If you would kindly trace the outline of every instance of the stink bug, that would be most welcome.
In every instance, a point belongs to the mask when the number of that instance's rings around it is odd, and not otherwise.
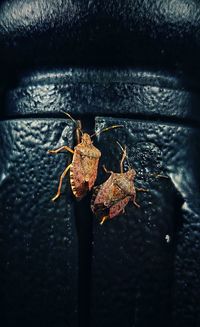
[[[141,191],[146,192],[147,190],[140,188],[136,188],[134,185],[134,180],[136,173],[134,169],[130,169],[126,172],[123,172],[123,163],[126,157],[126,147],[123,151],[122,158],[120,164],[120,173],[116,173],[109,171],[104,167],[105,172],[111,174],[109,178],[102,184],[94,188],[94,192],[93,197],[91,203],[91,208],[92,212],[98,216],[100,215],[101,220],[100,224],[103,224],[105,220],[113,218],[124,212],[124,208],[125,208],[129,201],[133,201],[134,205],[139,208],[140,206],[136,201],[136,191]]]
[[[53,150],[49,150],[48,153],[56,154],[64,150],[69,152],[73,154],[72,162],[68,165],[60,177],[59,183],[58,190],[56,194],[52,199],[53,202],[60,196],[61,192],[62,183],[64,178],[70,169],[70,182],[72,191],[77,200],[81,200],[85,196],[87,192],[91,190],[96,180],[97,176],[98,165],[101,154],[100,150],[94,146],[92,141],[92,137],[101,133],[102,132],[115,128],[122,127],[122,125],[117,125],[111,126],[91,135],[82,132],[81,122],[74,120],[68,113],[64,113],[76,123],[76,128],[77,144],[73,150],[67,146],[63,146],[57,149]]]

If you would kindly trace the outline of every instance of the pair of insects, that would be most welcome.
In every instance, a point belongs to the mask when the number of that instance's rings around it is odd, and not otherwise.
[[[63,146],[55,150],[49,150],[48,153],[56,154],[63,151],[67,151],[73,154],[72,162],[68,165],[60,177],[57,194],[51,199],[54,201],[60,196],[62,184],[64,178],[70,169],[70,182],[72,191],[77,200],[81,200],[94,186],[97,176],[99,160],[102,152],[93,145],[92,137],[108,130],[124,126],[118,125],[111,126],[91,135],[82,132],[81,124],[80,121],[75,121],[68,113],[64,113],[77,124],[76,125],[77,144],[73,150],[67,146]],[[111,175],[103,184],[94,188],[94,192],[91,203],[91,209],[93,213],[99,216],[100,214],[101,223],[102,225],[105,220],[114,218],[124,211],[125,206],[127,205],[129,201],[133,201],[135,206],[139,207],[136,201],[136,191],[147,191],[141,188],[139,189],[134,186],[134,180],[136,173],[134,169],[130,169],[126,172],[123,171],[123,163],[126,157],[126,149],[122,148],[123,152],[122,158],[120,164],[120,173],[116,173],[109,171],[104,166],[104,170]]]

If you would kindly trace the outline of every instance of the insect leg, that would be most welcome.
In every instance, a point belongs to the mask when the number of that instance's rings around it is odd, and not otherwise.
[[[124,149],[122,148],[123,149],[123,153],[122,158],[120,162],[120,172],[123,173],[123,163],[127,155],[126,150],[126,145]]]
[[[69,164],[63,172],[60,177],[60,179],[57,193],[52,199],[52,201],[54,201],[60,196],[62,183],[63,181],[63,179],[67,173],[71,166],[71,164]]]
[[[154,177],[156,178],[162,178],[169,179],[169,177],[164,175],[159,174]]]
[[[56,154],[64,150],[65,150],[72,153],[73,155],[74,153],[74,151],[70,148],[67,146],[63,146],[59,148],[54,150],[48,150],[48,153]]]
[[[133,197],[133,201],[134,205],[138,208],[140,208],[140,206],[136,201],[136,194],[134,194]]]
[[[81,141],[81,137],[83,134],[81,125],[81,121],[79,119],[77,122],[76,135],[77,143],[78,145]]]
[[[140,188],[135,187],[135,190],[139,192],[148,192],[150,190],[146,189]]]
[[[162,178],[169,179],[169,177],[161,174],[153,173],[148,175],[148,176],[152,176],[156,178]]]
[[[101,219],[100,225],[102,225],[109,217],[109,215],[105,216]]]
[[[103,168],[106,173],[112,174],[113,172],[112,171],[108,171],[105,166],[104,164],[103,167]]]

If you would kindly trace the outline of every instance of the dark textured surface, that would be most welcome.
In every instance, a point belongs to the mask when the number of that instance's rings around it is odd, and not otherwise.
[[[40,64],[54,63],[79,64],[105,63],[138,64],[145,65],[149,64],[176,67],[190,67],[199,66],[200,40],[199,30],[200,26],[200,5],[198,0],[177,0],[173,1],[169,0],[139,0],[135,1],[129,0],[105,1],[92,0],[78,1],[58,0],[26,1],[22,0],[8,1],[1,1],[0,12],[0,43],[1,51],[4,62],[9,60],[25,65],[29,63]],[[188,56],[192,56],[192,60],[188,60]]]
[[[84,115],[95,115],[99,113],[109,115],[143,115],[146,117],[159,117],[163,119],[169,118],[177,120],[184,119],[184,120],[196,122],[200,120],[199,115],[200,102],[197,90],[188,92],[189,87],[183,79],[169,74],[162,74],[158,72],[140,72],[136,70],[124,70],[118,71],[117,69],[107,70],[92,71],[84,69],[70,69],[64,72],[59,71],[46,74],[41,72],[36,73],[31,76],[23,78],[19,86],[10,90],[5,98],[6,110],[6,115],[14,116],[19,115],[54,114],[58,114],[63,110],[75,115],[79,114]]]
[[[196,291],[200,287],[199,270],[200,259],[199,254],[200,243],[198,235],[199,231],[199,148],[195,141],[199,136],[199,130],[170,124],[163,124],[126,120],[97,118],[97,129],[114,124],[124,124],[124,129],[114,130],[111,138],[108,134],[101,139],[101,147],[104,151],[104,162],[109,170],[119,171],[120,150],[116,146],[112,140],[114,137],[127,146],[130,164],[137,170],[135,185],[149,189],[148,193],[140,193],[137,197],[142,208],[138,209],[131,204],[127,206],[126,213],[100,226],[98,221],[94,221],[93,255],[92,272],[92,326],[164,326],[198,326],[200,322],[199,318],[198,295]],[[170,179],[149,177],[149,174],[160,172],[169,175]],[[165,235],[170,235],[168,243]],[[109,149],[105,145],[113,144]],[[181,146],[181,151],[176,150]]]
[[[0,2],[0,116],[3,120],[0,124],[0,203],[1,305],[0,326],[5,327],[31,326],[46,327],[76,326],[78,320],[81,327],[111,326],[140,327],[152,326],[196,327],[200,325],[199,277],[200,273],[199,186],[199,109],[200,3],[196,0],[120,0],[110,1],[98,0],[60,1],[5,0]],[[92,232],[92,216],[89,208],[90,196],[77,204],[73,198],[66,178],[62,198],[54,204],[49,200],[56,192],[59,175],[71,158],[69,154],[61,154],[56,157],[47,155],[46,150],[63,144],[72,145],[74,141],[72,123],[63,118],[62,110],[70,112],[76,118],[81,118],[85,130],[92,131],[95,126],[95,116],[103,116],[97,120],[97,127],[123,121],[126,128],[103,134],[95,144],[101,148],[102,154],[98,183],[106,179],[101,167],[104,162],[109,169],[118,171],[121,154],[114,138],[128,146],[130,162],[138,173],[136,185],[150,188],[149,193],[137,194],[141,209],[127,205],[126,214],[100,226],[94,219]],[[156,179],[147,175],[159,171],[169,175],[170,179]]]
[[[1,142],[0,193],[1,210],[0,215],[0,228],[2,232],[1,249],[1,302],[4,306],[4,318],[1,322],[1,326],[76,326],[77,317],[78,267],[77,269],[78,253],[77,237],[72,202],[70,195],[67,181],[64,185],[62,198],[54,204],[51,200],[52,196],[57,192],[58,177],[70,159],[70,155],[62,154],[55,157],[48,154],[47,150],[60,146],[64,143],[72,146],[73,124],[64,120],[40,120],[30,119],[28,120],[14,120],[1,122],[0,127]]]
[[[61,73],[53,72],[26,76],[13,88],[5,94],[4,108],[1,112],[11,120],[1,121],[1,167],[1,209],[2,221],[1,226],[3,298],[5,309],[4,321],[22,321],[26,324],[36,323],[40,326],[59,324],[63,327],[67,322],[74,326],[79,316],[80,326],[112,326],[131,326],[142,327],[147,325],[180,327],[198,326],[199,322],[198,290],[199,284],[199,230],[198,226],[199,212],[199,146],[197,142],[199,135],[198,122],[193,118],[198,117],[198,93],[187,87],[176,76],[131,70],[127,71],[94,71],[75,69]],[[62,110],[68,111],[82,120],[84,130],[92,131],[95,127],[95,117],[99,111],[104,115],[120,115],[122,118],[96,117],[96,129],[122,122],[124,128],[104,133],[95,141],[95,145],[101,149],[102,153],[98,183],[102,182],[106,177],[101,168],[103,162],[110,169],[118,172],[121,155],[116,139],[128,146],[129,160],[138,173],[135,185],[149,188],[149,192],[145,194],[138,194],[138,202],[142,205],[140,210],[128,204],[126,214],[101,226],[94,220],[93,242],[91,247],[92,230],[91,221],[92,217],[89,208],[90,198],[84,199],[81,203],[76,203],[70,193],[66,182],[63,190],[64,196],[54,204],[49,200],[56,192],[59,175],[70,160],[71,154],[47,155],[46,150],[63,144],[72,145],[75,141],[71,122],[63,118]],[[155,179],[147,174],[161,172],[169,175],[169,179]],[[139,92],[131,92],[131,86]],[[108,86],[108,91],[100,92]],[[76,220],[77,233],[74,225]],[[166,241],[169,234],[170,242]],[[52,228],[51,216],[54,223]]]

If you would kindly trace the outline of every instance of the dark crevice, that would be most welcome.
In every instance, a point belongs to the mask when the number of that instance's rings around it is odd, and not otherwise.
[[[94,130],[94,123],[95,117],[104,117],[115,118],[130,119],[140,121],[144,121],[148,122],[155,123],[175,125],[198,128],[200,127],[200,121],[189,118],[183,118],[172,116],[156,115],[146,114],[128,113],[122,114],[116,113],[104,113],[103,115],[99,115],[96,113],[92,113],[88,114],[82,113],[84,114],[73,114],[73,118],[77,120],[81,120],[83,129],[83,131],[87,130],[88,133]],[[24,114],[4,115],[0,120],[0,121],[11,120],[37,119],[62,119],[60,118],[66,119],[63,113],[57,113],[45,112],[47,113],[28,114]]]
[[[90,327],[90,300],[91,275],[92,253],[92,226],[93,216],[90,207],[91,199],[91,195],[87,194],[81,201],[75,201],[75,215],[77,232],[78,236],[79,246],[79,294],[78,307],[79,323],[79,327]],[[89,120],[84,117],[81,121],[83,130],[91,134],[94,129],[94,120]],[[76,119],[80,119],[80,117],[75,117]]]
[[[79,320],[79,327],[90,326],[90,297],[91,275],[92,249],[92,213],[90,209],[90,195],[88,195],[81,201],[75,203],[75,214],[77,230],[79,242],[79,300],[78,304]]]
[[[172,204],[173,210],[173,219],[167,222],[169,230],[170,230],[171,238],[171,252],[172,254],[170,262],[171,271],[173,272],[170,281],[170,296],[171,298],[168,311],[172,313],[173,311],[173,303],[174,289],[175,279],[176,261],[177,249],[179,242],[178,244],[179,233],[181,232],[183,225],[183,217],[182,206],[184,203],[184,199],[182,195],[176,187],[176,186],[171,179],[172,187],[172,194],[173,200],[171,204]]]
[[[183,227],[184,222],[184,218],[183,214],[182,207],[184,203],[184,200],[181,194],[176,190],[177,192],[175,197],[174,206],[174,223],[173,228],[174,238],[173,236],[174,241],[172,244],[173,249],[172,252],[173,253],[171,265],[172,265],[173,274],[171,284],[170,291],[171,299],[170,303],[169,312],[171,312],[172,320],[172,324],[174,323],[174,319],[175,307],[174,303],[175,298],[176,280],[176,269],[177,247],[178,249],[180,239],[179,239],[181,231]]]

